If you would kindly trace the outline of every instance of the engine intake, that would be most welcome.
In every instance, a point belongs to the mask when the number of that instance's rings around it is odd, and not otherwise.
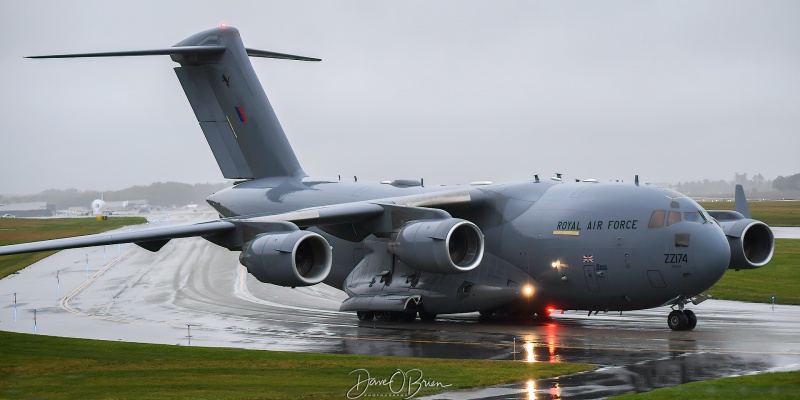
[[[774,251],[774,236],[770,228],[761,221],[743,218],[743,219],[724,221],[719,221],[728,239],[731,250],[731,257],[728,269],[754,269],[759,268],[767,264],[772,258]]]
[[[412,221],[405,224],[390,243],[389,248],[400,260],[413,268],[428,272],[449,274],[467,272],[477,267],[481,262],[484,251],[484,238],[479,228],[475,224],[462,219],[451,218],[442,220],[422,220]]]
[[[306,231],[268,233],[259,235],[254,238],[240,255],[239,259],[241,264],[247,268],[248,272],[262,282],[291,287],[314,285],[323,281],[330,273],[332,262],[332,252],[328,241],[318,234]]]

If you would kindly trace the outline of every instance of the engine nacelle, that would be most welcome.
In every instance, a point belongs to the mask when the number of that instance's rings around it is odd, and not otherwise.
[[[313,285],[322,282],[328,275],[331,269],[332,261],[332,252],[328,241],[318,234],[306,231],[292,231],[261,234],[255,237],[240,255],[240,263],[246,267],[249,273],[256,277],[259,281],[288,287],[305,286]]]
[[[728,239],[731,250],[731,257],[728,269],[754,269],[759,268],[765,265],[771,260],[774,250],[774,236],[770,228],[762,222],[757,220],[742,218],[743,219],[718,221]]]
[[[419,220],[406,223],[390,243],[389,248],[401,261],[413,268],[428,272],[449,274],[467,272],[477,267],[481,262],[484,251],[484,238],[482,233],[476,225],[464,219],[450,218],[442,220]]]

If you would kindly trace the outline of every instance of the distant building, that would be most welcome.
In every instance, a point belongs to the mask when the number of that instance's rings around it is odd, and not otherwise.
[[[56,211],[56,206],[53,204],[49,204],[45,202],[31,202],[29,203],[20,203],[0,205],[0,216],[4,216],[9,215],[22,218],[29,217],[50,217],[55,215]]]

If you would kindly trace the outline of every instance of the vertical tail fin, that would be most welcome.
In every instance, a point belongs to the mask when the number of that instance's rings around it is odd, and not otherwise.
[[[248,58],[250,54],[256,56],[319,61],[314,59],[247,49],[243,45],[239,32],[234,27],[212,29],[195,35],[177,44],[176,47],[204,46],[224,46],[227,50],[220,56],[173,55],[172,59],[182,65],[175,70],[225,178],[242,179],[276,176],[301,176],[305,175],[261,86]]]
[[[238,29],[230,27],[221,27],[195,34],[170,48],[153,50],[42,56],[29,58],[57,58],[168,55],[180,65],[175,71],[225,179],[252,179],[277,176],[306,176],[301,167],[250,63],[248,56],[308,61],[319,61],[318,59],[244,48]]]

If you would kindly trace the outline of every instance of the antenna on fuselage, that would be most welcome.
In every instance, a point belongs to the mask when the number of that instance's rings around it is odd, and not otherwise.
[[[638,186],[639,186],[639,178],[638,174],[636,175],[635,176],[635,185]]]

